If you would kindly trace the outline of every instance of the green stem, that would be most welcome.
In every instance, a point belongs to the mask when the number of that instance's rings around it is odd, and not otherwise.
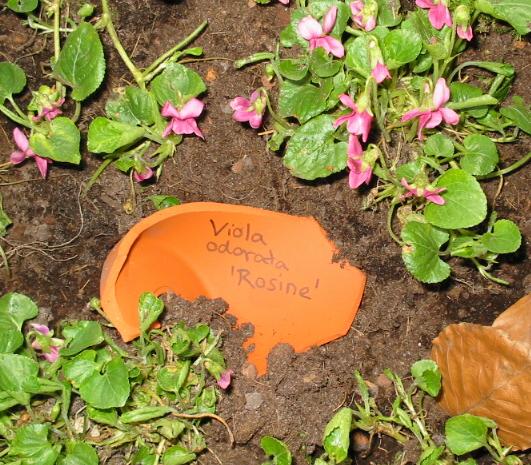
[[[161,70],[160,66],[163,66],[165,61],[173,55],[178,51],[185,47],[192,42],[204,31],[208,24],[206,20],[198,26],[192,33],[172,48],[163,54],[158,58],[147,68],[142,72],[143,80],[148,83],[154,76],[158,74]]]
[[[489,179],[507,174],[519,168],[528,162],[531,158],[531,151],[529,153],[516,162],[509,166],[503,169],[498,170],[489,174],[481,176],[475,177],[480,180],[484,180]]]
[[[239,69],[245,66],[263,61],[271,60],[275,58],[274,54],[270,52],[258,52],[248,57],[237,60],[234,63],[234,68]]]
[[[99,177],[107,167],[114,159],[112,158],[108,158],[104,160],[103,161],[93,174],[89,180],[87,184],[84,189],[84,194],[87,194]]]
[[[266,99],[266,103],[268,110],[272,117],[274,121],[278,123],[280,125],[285,129],[291,131],[291,127],[287,124],[285,120],[279,117],[272,108],[268,93],[267,92],[264,88],[261,88],[262,93],[265,97]]]
[[[53,30],[54,52],[54,60],[55,64],[58,61],[61,49],[60,40],[60,18],[61,13],[60,9],[61,5],[61,0],[54,0],[53,7],[53,18],[54,16],[53,25]]]
[[[387,227],[389,234],[394,241],[400,246],[404,245],[403,244],[402,242],[395,233],[394,233],[392,224],[395,210],[398,204],[394,202],[392,202],[389,208],[387,218]]]
[[[483,277],[501,285],[509,285],[509,282],[506,281],[495,277],[487,271],[487,269],[475,258],[472,257],[470,258],[480,273]]]
[[[448,102],[445,106],[454,110],[459,110],[489,105],[494,105],[498,103],[498,100],[490,95],[486,94],[479,97],[475,97],[459,102]]]
[[[31,129],[33,127],[30,122],[26,119],[23,119],[15,113],[10,110],[4,106],[0,104],[0,112],[1,112],[13,121],[21,125]]]
[[[362,30],[355,29],[349,26],[347,26],[345,30],[345,32],[355,36],[361,36],[365,35],[365,32],[361,31]]]
[[[81,105],[79,101],[75,101],[75,109],[74,114],[71,119],[75,124],[79,118],[81,110]]]
[[[119,40],[117,33],[113,24],[108,2],[108,0],[101,0],[103,15],[103,22],[108,33],[115,48],[119,54],[122,60],[133,76],[136,82],[140,88],[145,89],[145,84],[143,74],[133,63]]]
[[[17,104],[15,100],[10,96],[9,98],[8,96],[8,100],[11,104],[20,117],[25,118],[27,118],[27,115],[25,114],[24,113]]]

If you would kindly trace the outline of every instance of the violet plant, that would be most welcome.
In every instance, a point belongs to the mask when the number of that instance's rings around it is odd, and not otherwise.
[[[292,12],[290,24],[283,30],[275,53],[260,52],[236,62],[236,68],[267,60],[266,75],[278,81],[279,93],[275,109],[264,87],[253,93],[255,98],[248,101],[237,98],[232,101],[235,120],[259,127],[267,107],[269,117],[267,149],[284,153],[283,162],[294,176],[306,180],[324,178],[347,169],[349,186],[366,194],[364,207],[373,209],[384,203],[388,206],[387,227],[390,235],[401,248],[405,267],[423,283],[438,283],[448,278],[452,272],[448,260],[454,257],[468,260],[486,278],[502,284],[508,284],[491,273],[500,255],[516,252],[521,244],[520,230],[510,219],[498,219],[495,211],[489,212],[481,181],[503,177],[524,165],[531,157],[531,152],[512,163],[500,158],[498,145],[514,142],[520,135],[531,134],[531,110],[519,96],[506,102],[516,72],[510,64],[487,61],[457,61],[473,36],[473,26],[481,14],[488,14],[511,24],[519,35],[530,31],[531,12],[522,2],[483,0],[475,1],[417,0],[415,11],[401,12],[399,0],[299,0]],[[477,82],[472,79],[476,68],[488,71],[492,77]]]
[[[207,25],[206,20],[187,37],[155,60],[146,69],[140,69],[134,64],[121,43],[115,30],[107,0],[102,0],[103,14],[99,23],[108,33],[115,48],[133,77],[136,85],[130,85],[124,88],[114,89],[114,95],[105,105],[106,115],[97,117],[91,122],[88,132],[88,151],[103,155],[103,162],[88,183],[88,190],[106,167],[112,163],[119,170],[130,175],[131,179],[137,182],[141,182],[157,178],[161,173],[164,161],[173,156],[177,147],[186,135],[193,135],[204,138],[197,122],[203,111],[204,103],[196,97],[206,91],[206,87],[200,75],[178,62],[185,56],[200,56],[204,51],[200,48],[184,48],[201,34]]]
[[[28,15],[25,24],[44,34],[52,34],[54,55],[50,58],[50,74],[46,77],[51,80],[50,85],[41,85],[38,90],[31,92],[32,98],[24,112],[13,96],[23,92],[26,86],[26,75],[18,65],[5,61],[0,63],[0,112],[18,125],[13,131],[14,150],[10,157],[10,161],[0,166],[9,167],[18,165],[29,159],[34,160],[41,176],[46,179],[50,164],[57,162],[77,165],[81,162],[80,147],[80,132],[76,125],[81,109],[81,103],[98,89],[104,77],[105,69],[105,62],[102,45],[96,28],[87,20],[94,11],[86,6],[81,7],[73,19],[69,14],[69,9],[58,0],[39,3],[38,0],[7,1],[7,7],[16,13]],[[51,23],[38,19],[37,15],[48,19]]]

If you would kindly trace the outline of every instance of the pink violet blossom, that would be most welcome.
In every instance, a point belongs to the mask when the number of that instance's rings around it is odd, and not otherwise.
[[[424,110],[419,108],[416,108],[405,113],[401,120],[403,122],[408,121],[419,116],[418,139],[423,140],[422,132],[424,128],[433,128],[439,125],[443,121],[448,124],[455,125],[459,122],[459,115],[453,110],[442,106],[450,99],[450,91],[446,83],[444,78],[439,78],[435,86],[432,98],[433,106],[429,109]]]
[[[350,3],[350,7],[352,14],[352,18],[355,24],[361,28],[368,32],[372,30],[376,27],[376,19],[378,11],[378,7],[377,3],[373,0],[364,1],[360,0],[355,1]]]
[[[433,27],[438,30],[442,29],[445,24],[449,27],[452,27],[452,18],[449,10],[446,4],[445,0],[416,0],[416,5],[421,8],[429,10],[428,15],[429,20]]]
[[[171,117],[171,120],[163,132],[162,136],[165,138],[169,136],[172,132],[176,134],[194,134],[203,139],[205,139],[195,120],[202,112],[204,108],[204,103],[198,99],[192,98],[179,110],[172,105],[170,101],[167,101],[164,105],[161,111],[161,115],[165,117]]]
[[[386,79],[390,79],[391,77],[388,69],[386,65],[380,62],[378,62],[371,72],[371,75],[376,81],[379,84],[385,80]]]
[[[401,200],[410,197],[421,197],[425,198],[429,202],[434,203],[438,205],[444,205],[445,201],[443,197],[438,194],[444,192],[447,188],[420,187],[415,186],[415,184],[409,184],[405,178],[402,178],[400,182],[401,182],[402,186],[406,189],[406,193],[401,196]]]
[[[279,2],[285,5],[289,5],[289,0],[279,0]]]
[[[30,149],[28,140],[23,131],[16,127],[13,131],[13,138],[18,149],[11,153],[10,160],[12,164],[17,165],[29,158],[34,158],[39,171],[42,177],[46,178],[48,167],[52,162],[51,160],[38,156]]]
[[[227,370],[226,370],[221,374],[220,378],[217,382],[218,386],[222,389],[225,390],[230,386],[233,373],[234,373],[233,370],[229,369]]]
[[[350,134],[361,135],[363,142],[366,142],[370,131],[373,117],[368,111],[364,109],[361,112],[359,107],[354,102],[350,96],[346,94],[341,94],[340,99],[341,103],[352,110],[352,112],[346,115],[341,116],[333,123],[336,128],[345,122],[347,123],[347,129]]]
[[[135,168],[133,174],[133,179],[137,182],[141,182],[149,179],[154,175],[154,171],[149,167],[145,167],[145,168],[142,172],[138,172]]]
[[[472,28],[469,24],[467,27],[461,26],[457,26],[456,30],[457,34],[460,38],[464,40],[471,41],[473,37],[473,33]]]
[[[266,107],[265,97],[261,95],[260,90],[255,90],[250,96],[250,100],[239,96],[230,101],[230,107],[234,110],[233,117],[234,120],[240,122],[249,122],[250,126],[255,129],[259,128],[262,124],[263,115]]]
[[[31,343],[31,347],[36,350],[42,352],[41,354],[48,362],[53,363],[59,358],[59,351],[64,342],[64,340],[53,338],[53,332],[46,325],[38,324],[30,324],[38,334],[35,340]]]
[[[323,24],[321,25],[316,19],[311,16],[306,16],[298,23],[297,30],[300,36],[309,41],[309,50],[312,51],[316,48],[321,47],[327,52],[339,58],[344,57],[344,48],[340,40],[328,35],[332,30],[335,24],[338,8],[335,6],[330,8],[323,18]]]
[[[372,175],[372,166],[363,159],[363,150],[357,136],[353,134],[349,134],[349,139],[347,153],[348,154],[347,165],[349,168],[349,184],[350,188],[355,189],[362,185],[364,183],[369,185]]]
[[[55,102],[51,103],[51,107],[44,107],[37,115],[33,117],[33,121],[37,122],[44,118],[49,121],[53,120],[54,118],[63,113],[60,108],[63,104],[65,100],[64,98],[61,98]]]

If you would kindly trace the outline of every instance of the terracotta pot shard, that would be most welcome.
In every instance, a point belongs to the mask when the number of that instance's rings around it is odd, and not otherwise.
[[[187,204],[164,209],[142,220],[129,231],[109,254],[104,264],[100,283],[101,301],[104,312],[126,342],[139,336],[138,301],[141,292],[151,291],[158,295],[171,291],[190,301],[200,296],[223,299],[229,304],[228,312],[236,317],[239,324],[252,323],[255,333],[245,344],[254,348],[248,355],[249,362],[255,365],[259,374],[265,374],[269,351],[278,343],[289,343],[298,353],[347,334],[360,304],[366,279],[360,270],[345,263],[332,263],[336,249],[314,218],[293,216],[250,207],[205,202]]]

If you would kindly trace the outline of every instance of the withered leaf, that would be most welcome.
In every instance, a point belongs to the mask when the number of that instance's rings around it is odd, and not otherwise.
[[[494,322],[492,326],[505,332],[512,340],[520,342],[527,345],[531,348],[531,294],[529,294],[519,300],[500,315]]]
[[[522,342],[512,340],[506,332],[496,328],[465,323],[447,326],[433,342],[432,357],[438,364],[442,374],[442,392],[439,400],[441,407],[451,415],[467,413],[490,418],[498,424],[498,433],[502,441],[518,450],[523,450],[531,447],[531,362],[531,348]]]

